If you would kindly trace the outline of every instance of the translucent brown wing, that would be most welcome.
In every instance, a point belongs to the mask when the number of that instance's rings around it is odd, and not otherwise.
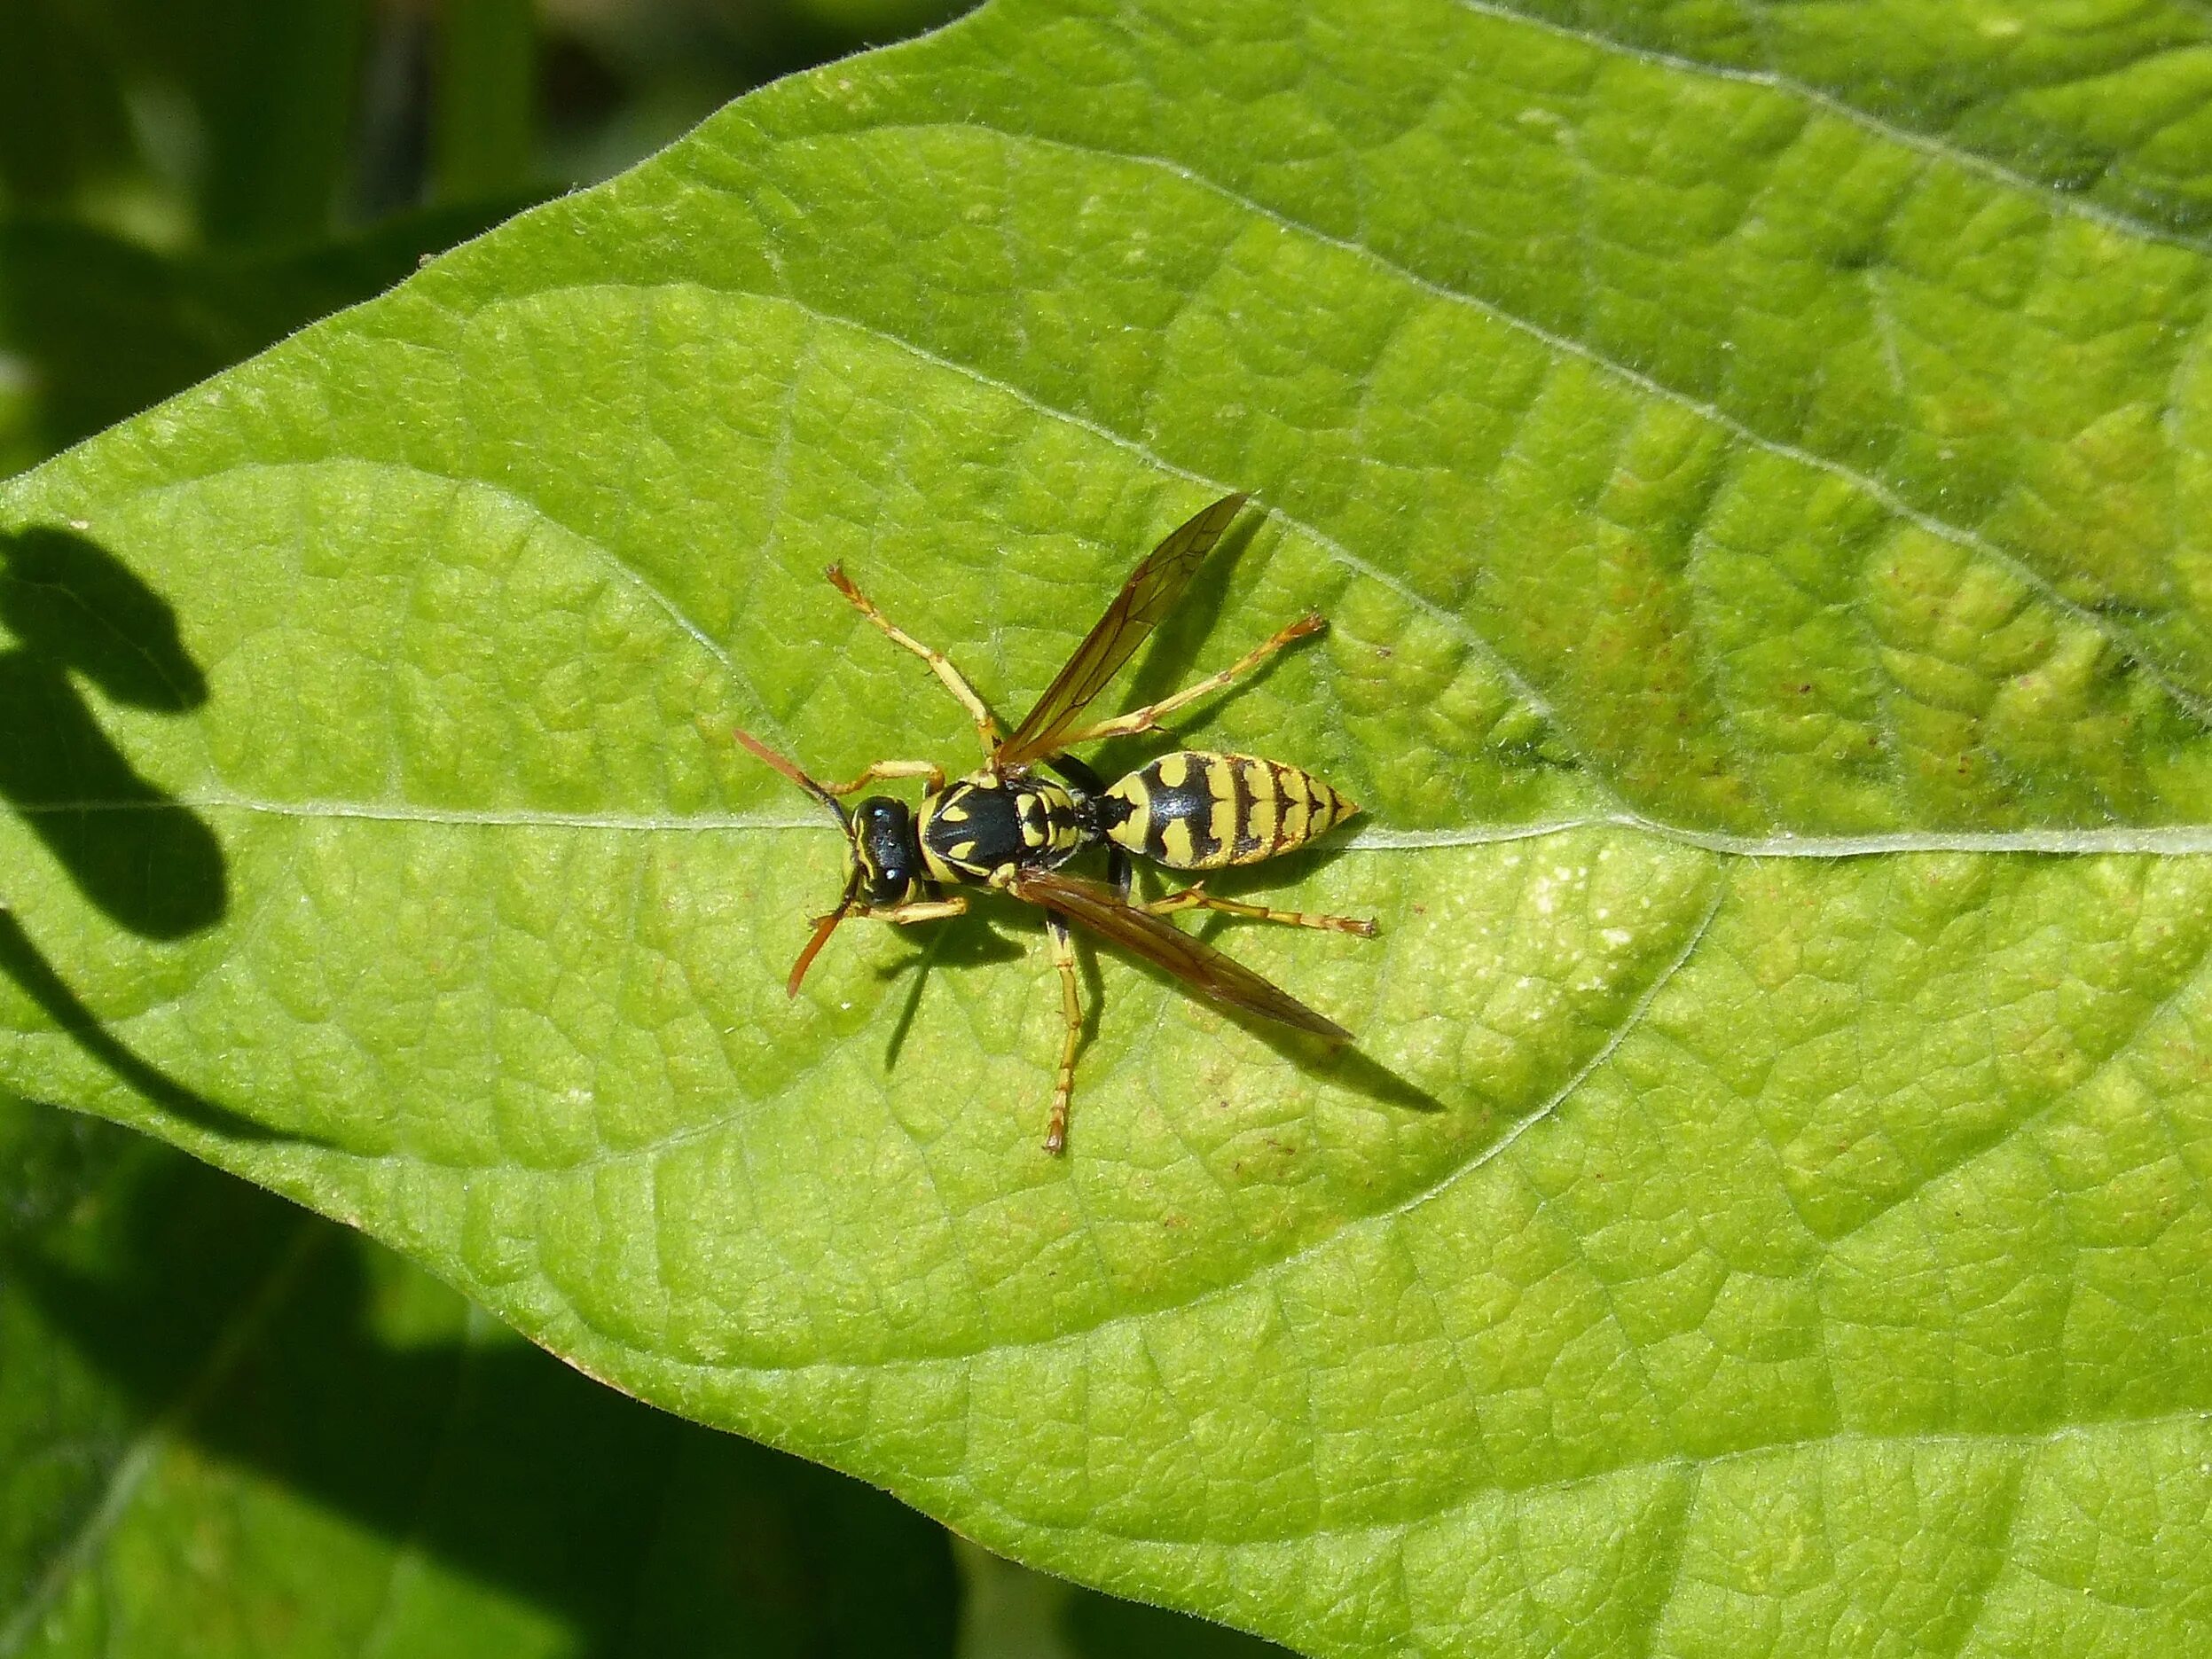
[[[1181,931],[1163,919],[1124,902],[1110,888],[1057,872],[1027,870],[1015,876],[1008,889],[1016,896],[1047,908],[1133,955],[1157,966],[1208,999],[1337,1041],[1349,1041],[1352,1034],[1198,938]]]
[[[1002,769],[1023,765],[1055,754],[1056,742],[1086,706],[1110,682],[1160,620],[1173,607],[1189,580],[1247,499],[1240,493],[1227,496],[1197,513],[1169,535],[1139,566],[1017,729],[999,747],[994,760]]]

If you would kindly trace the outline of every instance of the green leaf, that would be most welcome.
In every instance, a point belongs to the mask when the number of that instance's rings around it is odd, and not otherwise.
[[[951,1562],[941,1532],[880,1494],[742,1441],[679,1423],[596,1386],[519,1342],[427,1276],[367,1242],[135,1136],[40,1107],[0,1101],[0,1653],[239,1653],[522,1655],[701,1653],[951,1655],[954,1607]]]
[[[0,1083],[134,1123],[371,1232],[595,1376],[873,1479],[1020,1560],[1325,1653],[1801,1650],[2188,1651],[2208,1644],[2207,959],[2212,942],[2212,589],[2205,583],[2205,250],[2159,213],[2057,190],[1987,131],[1906,125],[1926,99],[1862,107],[1842,51],[1905,27],[1881,7],[1827,7],[1832,77],[1655,58],[1629,7],[1584,6],[1571,28],[1455,0],[1129,6],[1001,0],[924,43],[780,82],[613,185],[552,205],[7,489],[10,727],[22,732],[0,863],[16,918]],[[1378,919],[1378,942],[1239,927],[1217,937],[1361,1038],[1339,1061],[1223,1019],[1114,957],[1098,962],[1068,1159],[1037,1151],[1061,1030],[1034,919],[1004,905],[920,938],[849,926],[790,1006],[781,975],[843,868],[820,814],[733,745],[741,722],[832,778],[884,756],[973,755],[963,716],[819,580],[832,559],[1017,716],[1153,539],[1228,488],[1262,503],[1133,677],[1130,699],[1217,667],[1309,608],[1333,628],[1179,730],[1315,769],[1369,809],[1354,846],[1221,887]],[[2100,27],[2024,17],[2014,60]],[[70,596],[139,581],[127,631]]]
[[[2212,216],[2212,132],[2193,113],[2212,78],[2212,16],[2185,0],[2085,8],[2072,27],[1989,8],[1884,0],[1832,6],[1776,6],[1739,0],[1692,8],[1578,0],[1519,0],[1483,9],[1547,21],[1603,49],[1640,48],[1768,82],[1810,102],[1830,98],[1860,122],[1888,122],[1897,139],[1955,164],[2020,176],[2077,197],[2070,209],[2096,218],[2100,205],[2129,236],[2200,241]]]

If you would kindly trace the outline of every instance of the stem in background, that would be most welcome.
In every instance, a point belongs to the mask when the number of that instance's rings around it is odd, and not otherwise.
[[[468,200],[514,189],[529,178],[533,131],[536,40],[533,0],[448,0],[439,8],[432,135],[432,199],[441,202]]]

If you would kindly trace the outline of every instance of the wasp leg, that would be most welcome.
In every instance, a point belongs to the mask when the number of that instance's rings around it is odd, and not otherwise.
[[[892,623],[846,576],[839,565],[831,565],[827,573],[829,579],[861,614],[896,644],[922,658],[943,684],[969,713],[988,755],[995,754],[1003,738],[988,708],[953,663],[943,653],[922,644]]]
[[[1229,667],[1165,699],[1094,725],[1065,734],[1059,741],[1068,747],[1155,729],[1169,715],[1223,687],[1252,670],[1286,646],[1324,628],[1325,621],[1316,614],[1287,626]]]
[[[914,778],[925,779],[927,789],[931,793],[942,791],[946,779],[943,770],[933,763],[919,761],[893,761],[875,762],[857,778],[845,783],[823,786],[828,794],[837,796],[851,794],[874,781]]]
[[[910,901],[898,905],[864,908],[858,912],[867,918],[904,925],[956,917],[966,914],[969,906],[967,896],[957,894],[950,897]]]
[[[1155,915],[1165,915],[1186,909],[1205,909],[1239,917],[1312,928],[1338,931],[1371,938],[1377,932],[1374,920],[1279,910],[1218,898],[1204,893],[1200,884],[1139,907]]]
[[[1072,938],[1067,924],[1056,915],[1047,914],[1046,924],[1061,982],[1062,1004],[1065,1029],[1044,1151],[1055,1155],[1063,1152],[1073,1083],[1076,1054],[1081,1029],[1082,1017]]]

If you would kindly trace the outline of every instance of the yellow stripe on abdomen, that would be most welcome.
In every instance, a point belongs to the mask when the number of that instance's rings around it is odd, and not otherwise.
[[[1280,768],[1275,763],[1259,759],[1244,763],[1243,777],[1249,800],[1244,834],[1240,840],[1236,856],[1236,863],[1258,862],[1277,852],[1283,801],[1282,792],[1276,775]]]
[[[1268,854],[1286,852],[1317,838],[1360,810],[1357,806],[1326,783],[1302,770],[1278,763],[1268,763],[1284,803]]]
[[[1310,837],[1311,799],[1308,776],[1294,767],[1277,765],[1277,782],[1282,786],[1284,805],[1275,848],[1276,852],[1285,851],[1302,844]]]
[[[1241,771],[1245,760],[1239,756],[1206,756],[1203,774],[1210,801],[1207,826],[1211,846],[1204,849],[1196,867],[1212,868],[1233,863],[1244,815],[1245,798],[1241,783]]]

